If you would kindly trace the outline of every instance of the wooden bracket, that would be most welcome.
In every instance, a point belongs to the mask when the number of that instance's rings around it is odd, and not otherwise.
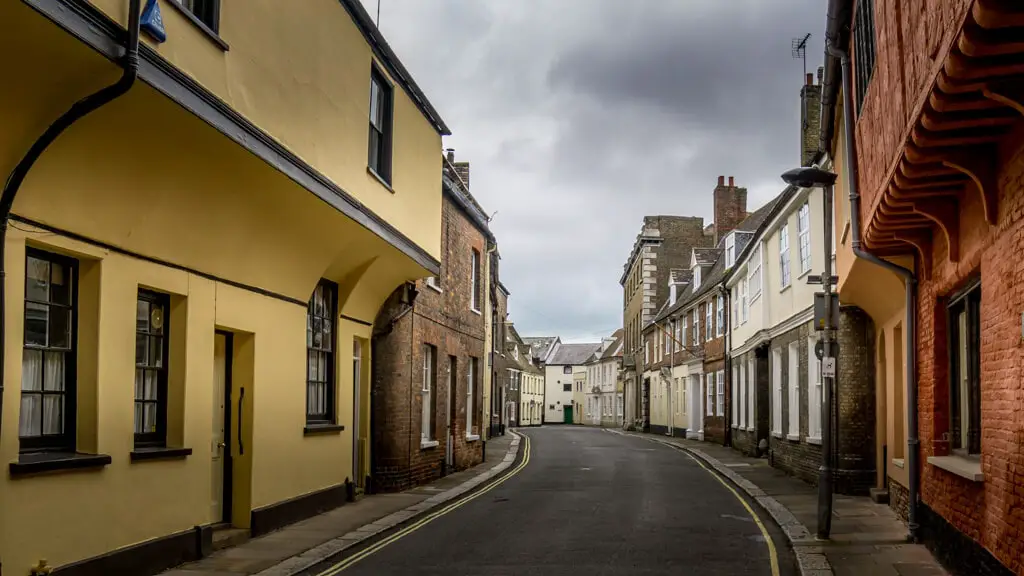
[[[1024,83],[1005,81],[986,85],[982,90],[982,94],[989,99],[1009,107],[1024,115]]]
[[[959,218],[958,203],[955,199],[948,197],[932,197],[925,201],[915,203],[914,211],[925,216],[935,222],[944,233],[948,248],[948,257],[951,262],[959,262]]]
[[[942,159],[943,164],[960,171],[971,178],[980,195],[983,204],[986,221],[991,225],[996,225],[998,215],[996,173],[996,158],[997,152],[993,146],[985,146],[971,152],[948,155]]]

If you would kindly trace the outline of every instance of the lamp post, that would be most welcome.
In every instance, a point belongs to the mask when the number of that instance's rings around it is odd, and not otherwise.
[[[831,526],[833,487],[833,472],[832,468],[833,452],[832,423],[835,364],[832,345],[834,341],[833,324],[837,319],[833,318],[833,285],[831,250],[828,250],[824,263],[824,271],[820,278],[824,304],[821,318],[816,318],[816,323],[821,327],[822,365],[823,400],[821,404],[822,440],[822,460],[819,468],[817,534],[818,539],[829,539]],[[789,184],[807,188],[823,188],[824,231],[825,247],[832,246],[832,233],[833,187],[837,177],[835,173],[816,167],[801,167],[782,173],[782,179]]]

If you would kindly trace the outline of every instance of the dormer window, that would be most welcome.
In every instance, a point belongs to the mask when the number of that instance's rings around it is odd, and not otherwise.
[[[731,268],[735,263],[735,233],[730,233],[725,240],[725,262],[726,268]]]
[[[700,266],[695,266],[693,269],[693,285],[694,283],[693,290],[696,291],[700,287],[701,283],[701,270]]]

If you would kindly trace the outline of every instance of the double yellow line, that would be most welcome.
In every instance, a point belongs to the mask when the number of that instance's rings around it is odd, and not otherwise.
[[[328,568],[316,576],[334,576],[355,564],[407,535],[421,528],[436,519],[445,515],[492,490],[524,469],[530,460],[530,442],[528,436],[520,435],[524,453],[522,461],[510,472],[481,489],[450,504],[441,509],[426,516],[384,539]]]

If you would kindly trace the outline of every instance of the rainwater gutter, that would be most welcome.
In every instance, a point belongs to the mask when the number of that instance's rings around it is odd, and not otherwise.
[[[855,256],[884,268],[903,278],[905,285],[905,329],[906,363],[905,368],[906,406],[908,425],[907,451],[908,469],[908,517],[909,539],[917,542],[919,527],[917,510],[920,482],[919,450],[918,396],[916,366],[917,361],[916,338],[916,305],[917,277],[912,270],[880,258],[862,248],[860,233],[860,199],[856,166],[853,152],[854,142],[852,83],[849,54],[836,47],[840,18],[834,18],[834,8],[848,0],[832,0],[829,7],[829,18],[826,42],[828,55],[839,60],[841,65],[841,85],[844,98],[844,163],[847,168],[849,192],[850,234],[852,251]],[[888,461],[882,464],[887,468]]]
[[[61,134],[77,121],[128,92],[137,78],[139,65],[139,45],[141,10],[141,0],[129,0],[129,11],[125,52],[120,63],[124,71],[118,81],[99,90],[79,100],[53,122],[33,144],[9,175],[0,194],[0,421],[2,421],[5,365],[6,317],[6,240],[13,203],[27,175],[44,152]]]

